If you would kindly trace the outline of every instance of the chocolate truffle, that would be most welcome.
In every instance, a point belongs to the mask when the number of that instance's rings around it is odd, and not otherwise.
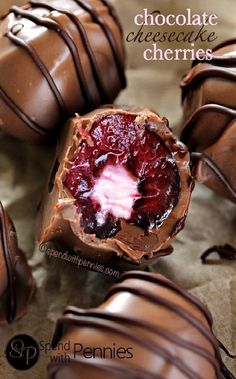
[[[227,41],[216,47],[213,51],[213,59],[209,61],[204,55],[201,61],[194,61],[193,66],[189,73],[185,76],[182,82],[184,118],[181,139],[189,148],[192,153],[195,175],[198,180],[227,198],[236,201],[236,166],[235,162],[236,146],[236,70],[236,39]]]
[[[122,28],[114,8],[105,0],[32,0],[22,7],[13,6],[6,17],[1,20],[0,25],[0,127],[14,136],[23,139],[38,141],[53,135],[58,127],[63,124],[63,120],[77,112],[84,114],[102,104],[113,101],[120,91],[126,84],[124,69],[125,55],[123,41]]]
[[[121,378],[134,379],[180,379],[184,378],[195,379],[212,379],[235,378],[223,364],[220,354],[220,345],[212,330],[212,316],[205,306],[197,299],[185,290],[161,275],[132,271],[122,276],[119,283],[111,288],[104,303],[97,308],[85,310],[74,307],[67,307],[63,316],[58,321],[52,344],[53,349],[48,367],[48,378],[59,379],[65,378],[70,379],[104,378],[115,379]]]
[[[55,162],[45,198],[42,203],[38,237],[38,243],[56,240],[80,254],[81,258],[87,258],[125,269],[134,265],[145,266],[158,257],[170,252],[169,247],[172,239],[183,227],[187,213],[193,184],[189,166],[189,155],[185,146],[174,138],[166,119],[147,109],[109,107],[97,110],[83,117],[78,116],[70,120],[59,143]]]
[[[28,305],[32,297],[35,288],[30,267],[29,267],[25,256],[18,247],[15,229],[13,224],[0,202],[0,325],[7,322],[9,323],[23,315],[27,310]]]

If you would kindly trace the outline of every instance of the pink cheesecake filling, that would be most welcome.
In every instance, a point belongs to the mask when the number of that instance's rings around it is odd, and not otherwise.
[[[93,192],[91,196],[92,200],[99,204],[100,210],[97,214],[97,220],[99,224],[103,224],[106,220],[108,213],[112,214],[115,218],[123,218],[127,220],[131,217],[132,212],[134,203],[141,195],[138,191],[138,182],[137,178],[133,178],[131,174],[128,171],[128,170],[121,166],[117,166],[107,165],[103,170],[100,175],[95,181]]]

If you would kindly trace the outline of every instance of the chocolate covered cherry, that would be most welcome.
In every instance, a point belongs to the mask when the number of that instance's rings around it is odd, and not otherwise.
[[[25,256],[18,246],[16,233],[14,225],[0,202],[0,325],[5,324],[6,322],[10,323],[24,315],[27,310],[35,289],[32,273]]]
[[[183,79],[181,85],[182,89],[183,121],[181,132],[181,139],[188,147],[192,155],[193,160],[194,176],[202,183],[223,196],[235,202],[236,202],[236,167],[235,163],[236,145],[236,81],[235,69],[236,67],[236,38],[224,41],[213,49],[213,58],[209,62],[206,57],[202,56],[201,61],[195,60],[191,69]]]
[[[60,127],[67,118],[73,116],[76,111],[84,114],[102,104],[113,101],[126,85],[125,70],[125,53],[122,27],[114,7],[106,0],[29,0],[23,7],[12,6],[8,14],[0,20],[0,128],[15,137],[26,140],[35,141],[46,141],[58,135]]]
[[[139,265],[143,259],[165,254],[171,240],[183,226],[187,212],[192,185],[192,180],[189,169],[189,156],[185,146],[177,142],[168,126],[168,121],[146,109],[121,109],[108,108],[95,111],[82,118],[78,116],[70,121],[66,138],[64,136],[59,146],[55,178],[51,176],[50,187],[51,191],[42,207],[42,216],[39,240],[43,242],[53,239],[59,239],[74,249],[78,249],[93,259],[99,257],[100,263],[104,258],[114,263],[109,257],[114,253]]]
[[[208,309],[194,296],[168,279],[160,275],[135,271],[131,271],[121,276],[118,284],[114,285],[109,291],[104,302],[98,308],[83,309],[73,306],[67,307],[62,316],[58,319],[52,343],[53,350],[48,368],[48,379],[175,379],[235,379],[234,375],[228,370],[221,358],[220,349],[226,353],[229,357],[234,358],[216,337],[212,329],[213,323],[212,316]],[[60,357],[69,357],[65,360]]]

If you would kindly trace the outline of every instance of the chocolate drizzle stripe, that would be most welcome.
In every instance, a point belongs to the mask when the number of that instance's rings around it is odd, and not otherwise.
[[[195,67],[197,64],[201,63],[205,63],[204,62],[208,64],[210,63],[212,65],[228,65],[235,64],[236,62],[236,57],[231,56],[213,56],[211,60],[209,61],[205,55],[203,55],[202,54],[201,59],[195,59],[192,64],[192,67]]]
[[[82,317],[75,317],[71,315],[68,317],[63,317],[58,320],[58,324],[67,325],[80,326],[88,327],[97,328],[114,333],[119,334],[132,341],[139,344],[146,349],[149,350],[155,354],[157,354],[162,358],[176,367],[185,375],[190,379],[202,379],[198,374],[189,367],[176,356],[172,354],[162,346],[155,342],[138,336],[135,332],[131,332],[129,328],[120,325],[118,326],[113,322],[95,319],[90,318],[81,316]]]
[[[213,54],[213,58],[210,60],[206,60],[206,55],[201,55],[201,59],[199,59],[195,58],[192,63],[192,67],[196,66],[199,63],[203,63],[207,61],[207,63],[216,65],[221,63],[224,64],[231,64],[236,62],[236,58],[231,56],[214,56]],[[215,46],[212,50],[212,52],[214,52],[224,47],[228,46],[232,44],[236,44],[236,39],[234,38],[225,41]]]
[[[236,260],[236,249],[232,246],[230,244],[226,244],[224,245],[215,245],[209,248],[205,251],[202,254],[200,258],[201,258],[203,264],[207,264],[208,262],[208,257],[213,253],[217,253],[221,259],[230,260]],[[227,351],[227,354],[231,356],[232,357],[236,357],[236,356],[234,356]],[[225,347],[222,347],[222,349],[225,349]]]
[[[108,293],[108,297],[118,292],[122,291],[126,291],[131,293],[135,295],[143,297],[149,300],[162,305],[173,311],[181,316],[194,326],[200,332],[211,342],[215,350],[215,353],[219,363],[221,371],[226,379],[235,379],[227,368],[224,364],[221,357],[219,350],[219,342],[216,338],[211,329],[211,332],[193,316],[183,309],[175,304],[170,303],[169,301],[161,297],[153,295],[147,291],[126,286],[121,285],[117,285],[112,287]],[[121,276],[120,280],[127,278],[130,274],[134,278],[140,277],[139,274],[146,276],[147,282],[148,280],[147,276],[151,275],[150,276],[150,280],[158,283],[159,281],[155,281],[155,276],[144,272],[140,273],[128,272]],[[213,319],[205,306],[201,306],[205,314],[209,313],[207,318],[209,323],[209,314],[211,319]],[[170,285],[170,289],[179,288],[173,283],[169,282],[171,286]],[[186,294],[189,295],[186,291],[182,290],[180,294],[186,298]],[[197,299],[193,298],[188,300],[192,301],[196,300],[195,306],[198,302]],[[212,322],[209,324],[212,325]]]
[[[68,114],[66,107],[62,98],[60,92],[49,71],[42,61],[37,53],[30,45],[20,38],[16,36],[15,36],[13,32],[9,31],[6,35],[12,43],[24,49],[29,55],[31,57],[35,64],[46,80],[52,91],[56,99],[62,114]]]
[[[147,290],[133,287],[128,285],[119,284],[114,286],[113,286],[109,292],[109,297],[120,292],[127,292],[132,294],[143,298],[155,304],[161,305],[172,311],[184,319],[193,326],[205,337],[210,341],[217,351],[218,345],[218,341],[205,325],[198,320],[197,318],[180,306],[176,304],[172,303],[163,297],[162,296],[154,295]]]
[[[8,96],[1,86],[0,87],[0,97],[13,112],[30,128],[35,132],[44,136],[44,135],[48,135],[50,132],[39,125],[33,121],[32,120],[22,109],[18,107],[14,101]]]
[[[8,323],[11,323],[14,319],[16,315],[16,290],[14,282],[14,269],[10,254],[8,243],[6,235],[6,218],[4,210],[1,201],[0,204],[0,232],[1,238],[3,242],[3,250],[6,267],[7,272],[8,284],[8,289],[9,293],[8,302],[7,319]]]
[[[89,318],[93,318],[104,319],[105,322],[110,321],[114,324],[120,324],[124,323],[129,327],[130,324],[138,327],[142,327],[155,333],[160,332],[160,335],[172,341],[173,337],[172,333],[165,330],[165,328],[160,327],[150,324],[145,321],[133,319],[129,317],[115,314],[111,314],[107,311],[99,311],[91,309],[87,310],[82,310],[75,307],[67,307],[62,318],[58,320],[56,330],[53,339],[53,343],[55,347],[62,337],[65,323],[73,326],[78,324],[82,317],[85,321]],[[133,271],[121,275],[120,280],[125,280],[130,277],[132,278],[148,280],[157,284],[165,286],[171,290],[183,296],[187,300],[198,306],[198,300],[182,288],[166,279],[148,273]],[[222,348],[229,356],[229,354],[225,348],[215,337],[212,331],[210,332],[207,328],[207,333],[210,333],[210,339],[208,335],[207,337],[214,347],[216,359],[215,365],[213,362],[214,367],[216,367],[216,378],[232,379],[236,379],[230,372],[224,364],[220,355],[219,348]],[[181,337],[174,335],[174,338],[178,337],[178,342],[187,348],[190,343],[190,350],[195,348],[195,345],[188,341],[183,341]],[[206,307],[200,303],[201,305],[200,309],[203,308],[203,313],[207,315],[208,311]],[[200,347],[196,346],[200,351],[201,356],[205,355],[205,349]],[[208,351],[206,358],[212,360],[213,355]],[[147,291],[156,302],[156,296],[149,290]],[[143,293],[140,294],[139,289],[135,288],[137,296],[142,296]],[[100,327],[98,326],[95,319],[95,323],[94,327]],[[211,317],[208,321],[211,327]],[[123,286],[122,291],[127,289]],[[202,324],[203,328],[206,328],[204,324]],[[118,333],[120,330],[119,325],[118,327]],[[143,340],[140,345],[143,346]],[[184,315],[181,316],[185,319]],[[170,301],[169,303],[173,305]],[[198,353],[196,349],[196,354]]]
[[[183,91],[183,99],[186,95],[188,90],[189,90],[196,85],[198,85],[200,81],[207,78],[218,77],[231,80],[236,81],[236,73],[235,73],[229,69],[228,70],[223,68],[217,67],[219,68],[207,68],[202,71],[199,72],[192,77],[189,82],[184,82],[184,79],[181,83],[181,87]]]
[[[70,358],[70,365],[90,367],[92,366],[97,369],[108,372],[112,374],[118,375],[122,379],[164,379],[164,377],[157,374],[152,374],[139,368],[133,367],[123,362],[113,360],[111,361],[99,358],[89,359],[88,363],[88,359],[76,356],[76,358],[71,354],[67,354]],[[54,379],[60,368],[64,366],[64,363],[60,362],[56,363],[50,362],[48,366],[48,370],[50,377]]]
[[[16,16],[20,16],[24,18],[28,19],[33,22],[37,25],[42,26],[54,31],[62,38],[69,50],[73,59],[78,79],[80,83],[82,93],[84,98],[85,104],[86,106],[93,104],[93,100],[89,92],[88,88],[84,74],[80,58],[77,48],[74,42],[66,30],[58,23],[53,20],[46,18],[40,17],[32,14],[30,11],[24,10],[16,6],[12,6],[11,10]]]
[[[125,316],[121,316],[117,314],[113,314],[103,311],[98,311],[90,310],[86,311],[75,307],[68,307],[64,313],[65,316],[71,314],[76,316],[80,316],[82,315],[88,317],[100,318],[118,323],[124,323],[133,326],[141,327],[151,332],[156,334],[180,347],[197,354],[209,361],[212,365],[217,373],[217,377],[220,377],[219,365],[217,363],[214,355],[209,353],[208,351],[187,340],[182,338],[175,334],[170,332],[166,329],[160,326],[155,325],[148,322]]]
[[[176,284],[163,278],[159,277],[155,274],[148,273],[142,272],[136,272],[130,271],[130,272],[123,273],[119,279],[119,282],[123,281],[127,279],[139,279],[148,281],[169,289],[173,291],[184,298],[186,300],[190,302],[200,310],[206,318],[211,328],[213,324],[213,320],[211,314],[207,308],[195,297],[185,290],[184,290]],[[108,291],[108,297],[110,296],[110,292]]]
[[[236,191],[232,186],[223,173],[219,168],[212,160],[211,158],[202,153],[194,152],[195,153],[191,153],[191,155],[192,159],[196,159],[201,161],[207,165],[228,190],[231,196],[236,200]]]
[[[229,39],[222,42],[215,46],[212,50],[213,52],[217,50],[227,46],[229,45],[236,44],[236,38],[231,38],[233,39]]]
[[[196,122],[202,114],[202,113],[213,112],[221,113],[233,117],[231,118],[236,118],[236,110],[217,104],[207,104],[198,108],[195,112],[186,123],[184,127],[180,139],[187,145],[191,135]]]
[[[74,0],[79,6],[90,14],[93,20],[99,24],[108,40],[117,66],[117,68],[121,83],[121,87],[124,88],[126,87],[126,80],[124,72],[124,67],[121,56],[119,52],[119,48],[115,39],[112,32],[107,24],[94,8],[89,4],[81,0]]]
[[[111,3],[110,3],[106,0],[101,0],[101,1],[108,9],[110,14],[113,18],[119,29],[122,36],[123,36],[123,27],[118,17],[115,9]]]
[[[33,0],[29,2],[32,7],[43,7],[51,11],[56,11],[66,15],[75,25],[80,35],[85,49],[89,58],[92,70],[97,87],[103,103],[111,101],[111,100],[106,93],[99,70],[96,57],[94,53],[90,43],[85,29],[83,25],[77,16],[71,12],[60,8],[42,1]]]

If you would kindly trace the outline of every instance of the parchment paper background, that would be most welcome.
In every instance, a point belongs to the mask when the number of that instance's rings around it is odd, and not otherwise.
[[[66,305],[71,304],[83,307],[96,306],[102,300],[107,288],[114,282],[111,278],[103,275],[78,269],[71,264],[53,258],[50,260],[34,246],[34,227],[36,215],[36,208],[43,190],[53,156],[53,148],[48,146],[36,146],[21,142],[0,133],[0,198],[14,221],[17,229],[20,247],[26,252],[37,283],[37,291],[26,316],[17,322],[0,330],[0,379],[29,379],[42,379],[46,377],[47,358],[43,353],[35,367],[27,372],[14,371],[7,363],[4,356],[4,349],[7,342],[11,337],[19,333],[31,334],[37,341],[50,342],[56,321]],[[201,265],[200,254],[211,245],[228,242],[236,247],[236,206],[197,184],[193,194],[189,216],[184,230],[178,237],[174,245],[175,251],[170,257],[161,259],[155,266],[157,272],[161,272],[189,289],[209,307],[213,315],[217,335],[231,351],[236,351],[236,262],[217,261],[212,265]],[[182,76],[190,65],[190,62],[144,62],[142,55],[145,45],[127,44],[128,62],[128,87],[120,96],[117,103],[150,106],[169,119],[173,129],[177,134],[177,127],[181,120],[181,112],[179,83]],[[159,10],[165,13],[181,13],[188,7],[199,13],[205,11],[219,15],[219,24],[211,30],[217,32],[219,42],[226,38],[235,37],[236,19],[236,0],[214,1],[196,0],[112,0],[123,21],[126,36],[129,32],[139,29],[133,24],[133,16],[146,6],[150,11]],[[23,0],[0,0],[0,13],[6,12],[10,4],[21,4]],[[236,362],[226,358],[227,366],[236,374]],[[162,48],[182,48],[180,44],[162,44]],[[168,30],[163,26],[160,31]]]

